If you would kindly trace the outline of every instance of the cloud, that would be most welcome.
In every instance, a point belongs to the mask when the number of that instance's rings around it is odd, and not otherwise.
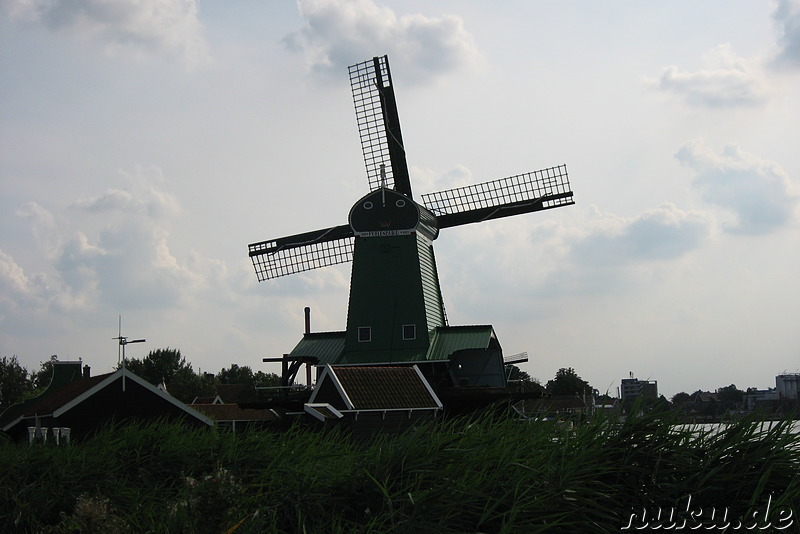
[[[200,66],[210,60],[202,26],[198,18],[198,4],[195,0],[7,0],[2,4],[6,12],[14,19],[42,23],[52,31],[61,32],[93,42],[102,43],[105,52],[112,55],[125,54],[146,55],[167,54],[182,61],[191,68]]]
[[[695,171],[697,175],[693,184],[701,193],[705,201],[730,210],[736,215],[737,222],[726,228],[729,232],[755,235],[767,233],[787,224],[793,217],[798,201],[797,187],[793,184],[786,173],[776,164],[743,151],[733,144],[726,146],[721,154],[716,154],[699,140],[687,141],[675,156],[681,163]]]
[[[35,202],[27,202],[16,213],[29,221],[34,235],[49,263],[47,273],[38,279],[38,286],[51,288],[50,293],[40,291],[42,306],[60,310],[81,308],[86,309],[102,304],[111,305],[116,309],[167,308],[185,303],[194,290],[203,288],[208,274],[220,275],[220,267],[195,256],[184,262],[178,260],[169,248],[171,221],[182,212],[177,201],[156,183],[162,178],[160,172],[120,173],[128,188],[114,188],[98,195],[80,199],[70,204],[71,212],[57,217]],[[23,289],[32,287],[29,278],[7,258],[3,270],[6,285]],[[19,296],[29,291],[20,291],[14,293]]]
[[[636,217],[628,218],[602,213],[595,209],[589,222],[585,229],[566,235],[560,259],[554,264],[559,266],[539,283],[538,292],[542,295],[587,294],[604,294],[625,291],[625,287],[650,282],[661,270],[701,246],[710,233],[714,220],[708,213],[683,210],[671,203],[665,203],[658,207],[645,211]]]
[[[775,58],[777,64],[782,65],[786,65],[796,68],[800,67],[800,5],[797,1],[789,0],[779,0],[773,19],[778,27],[780,32],[778,40],[778,51]]]
[[[109,214],[118,213],[129,215],[139,214],[158,219],[169,219],[181,214],[180,205],[174,197],[156,185],[163,181],[163,176],[159,168],[140,168],[133,172],[120,171],[120,176],[127,184],[127,189],[110,189],[98,196],[78,199],[70,205],[71,208],[88,213],[98,214],[103,213]]]
[[[420,14],[397,16],[390,8],[378,5],[371,0],[298,0],[298,8],[307,25],[303,28],[284,37],[284,44],[291,50],[304,53],[311,68],[316,71],[339,73],[347,66],[376,55],[390,54],[393,65],[401,65],[405,79],[412,81],[426,81],[476,61],[479,55],[471,35],[464,27],[462,19],[456,16],[427,17]]]
[[[497,295],[503,302],[495,320],[513,322],[534,317],[551,318],[567,299],[632,294],[643,286],[658,284],[677,275],[685,258],[704,244],[711,233],[714,221],[710,213],[682,210],[669,202],[633,217],[621,217],[593,209],[587,213],[577,213],[580,223],[573,219],[550,219],[526,228],[510,218],[483,225],[471,225],[470,230],[453,239],[441,239],[437,243],[437,260],[441,251],[440,271],[445,281],[444,297],[458,302],[458,313],[466,317],[481,317],[485,312],[487,295]]]
[[[722,44],[708,52],[703,58],[707,68],[694,72],[684,71],[673,65],[665,68],[658,80],[648,79],[647,83],[658,90],[681,98],[691,106],[718,108],[749,107],[761,105],[766,101],[768,95],[767,84],[763,76],[760,60],[736,56],[729,44]]]

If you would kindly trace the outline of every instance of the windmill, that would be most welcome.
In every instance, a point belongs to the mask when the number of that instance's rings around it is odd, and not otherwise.
[[[249,253],[259,282],[352,260],[351,282],[345,332],[306,333],[293,351],[282,359],[285,385],[290,384],[302,363],[331,364],[417,364],[435,388],[506,386],[502,350],[491,325],[460,327],[448,325],[432,245],[442,229],[574,204],[565,165],[468,186],[422,195],[421,201],[414,200],[387,55],[348,67],[356,115],[370,192],[352,204],[346,224],[250,244]]]

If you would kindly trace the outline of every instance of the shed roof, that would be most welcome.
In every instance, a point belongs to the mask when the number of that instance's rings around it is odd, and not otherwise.
[[[486,349],[493,343],[499,345],[492,325],[474,325],[470,326],[449,326],[435,328],[428,354],[427,360],[446,360],[454,352],[464,349]]]
[[[309,356],[318,358],[320,364],[336,363],[339,359],[344,350],[345,342],[345,331],[337,331],[335,332],[318,332],[306,333],[300,341],[291,352],[290,356],[294,357]]]

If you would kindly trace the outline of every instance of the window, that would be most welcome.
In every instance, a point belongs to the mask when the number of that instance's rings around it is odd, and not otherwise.
[[[358,327],[358,342],[367,342],[371,341],[371,327]]]
[[[412,340],[416,339],[416,324],[408,324],[402,326],[402,340]]]

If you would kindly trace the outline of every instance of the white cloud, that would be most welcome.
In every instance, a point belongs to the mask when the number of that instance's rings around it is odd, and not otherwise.
[[[93,42],[101,43],[106,53],[113,55],[124,54],[147,55],[164,53],[182,60],[189,68],[200,66],[210,60],[201,24],[198,18],[198,4],[195,0],[7,0],[3,3],[5,10],[13,19],[44,23],[51,30],[61,32]]]
[[[779,28],[780,34],[778,40],[779,49],[776,58],[778,64],[788,65],[794,68],[800,67],[800,5],[797,1],[789,0],[780,0],[772,17]]]
[[[693,183],[707,202],[731,210],[736,216],[737,222],[726,229],[731,232],[749,234],[764,234],[787,224],[793,217],[798,201],[797,186],[793,184],[788,175],[776,164],[743,151],[733,144],[726,146],[721,154],[716,154],[699,140],[693,140],[685,144],[674,156],[682,163],[695,171],[697,175]]]
[[[180,207],[173,197],[152,181],[161,179],[160,172],[121,173],[128,183],[129,189],[111,189],[99,195],[77,200],[70,205],[74,218],[56,217],[43,207],[33,202],[27,203],[16,212],[30,221],[34,236],[48,259],[54,272],[48,280],[58,295],[49,301],[52,305],[62,308],[86,307],[103,303],[120,308],[133,309],[146,306],[158,308],[173,307],[182,303],[191,290],[203,285],[205,276],[177,259],[169,249],[170,220],[180,213]],[[19,270],[8,268],[6,278],[18,286],[24,282]],[[207,263],[195,256],[190,260],[193,268],[208,269]],[[212,272],[219,273],[219,268],[212,268]]]
[[[17,216],[27,220],[29,223],[33,234],[41,250],[47,257],[51,258],[55,257],[63,242],[63,221],[58,221],[56,217],[49,211],[34,201],[29,201],[20,206],[16,211]]]
[[[760,60],[736,56],[729,44],[722,44],[711,50],[703,58],[707,68],[694,72],[682,70],[674,65],[666,67],[658,80],[646,80],[649,84],[658,90],[678,96],[693,106],[720,108],[759,106],[766,101],[768,94],[768,85],[764,79]]]
[[[304,53],[311,68],[318,71],[339,73],[346,66],[375,55],[390,54],[393,64],[401,65],[407,82],[428,80],[476,61],[479,55],[471,35],[464,27],[462,19],[456,16],[427,17],[420,14],[398,16],[388,7],[380,6],[371,0],[298,0],[299,11],[306,21],[305,28],[287,35],[283,41],[290,50]]]
[[[128,186],[124,189],[110,189],[100,195],[76,200],[70,207],[84,212],[97,214],[102,213],[110,214],[115,213],[130,215],[138,214],[157,219],[169,219],[181,214],[180,205],[173,196],[158,186],[164,180],[160,169],[152,167],[150,168],[139,168],[132,172],[120,171],[120,177]]]

